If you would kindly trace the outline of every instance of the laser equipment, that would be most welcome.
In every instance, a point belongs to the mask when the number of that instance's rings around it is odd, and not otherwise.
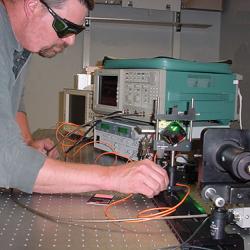
[[[94,79],[94,110],[98,113],[108,113],[119,110],[131,114],[141,114],[142,116],[134,116],[132,119],[150,122],[154,119],[154,104],[158,96],[159,99],[159,112],[163,114],[170,113],[174,107],[178,107],[178,111],[184,113],[191,104],[190,102],[193,98],[196,108],[195,121],[215,121],[220,124],[229,124],[229,122],[238,118],[236,109],[237,97],[237,77],[232,72],[229,65],[225,63],[203,63],[191,61],[179,60],[171,58],[143,58],[141,59],[108,59],[104,61],[104,68],[96,71]]]
[[[250,195],[250,187],[249,183],[250,179],[250,130],[228,129],[208,129],[203,132],[203,158],[199,174],[200,178],[199,180],[202,187],[202,196],[206,201],[211,200],[215,207],[212,213],[210,228],[210,233],[213,239],[222,241],[228,239],[225,230],[226,225],[230,223],[234,223],[240,227],[235,229],[235,233],[239,232],[239,228],[250,228],[250,224],[248,219],[250,215],[249,211]],[[229,209],[225,209],[230,205],[234,205]]]

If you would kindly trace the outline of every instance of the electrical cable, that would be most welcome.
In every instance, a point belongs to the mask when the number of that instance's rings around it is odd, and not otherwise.
[[[65,152],[68,148],[72,146],[77,141],[75,140],[80,140],[78,139],[83,137],[84,131],[83,129],[78,131],[78,132],[66,138],[67,134],[73,129],[79,126],[73,123],[63,122],[60,123],[58,123],[55,134],[57,142],[62,141],[60,144],[59,142],[58,149],[59,151],[59,148],[63,157],[64,155],[65,161],[68,156],[70,155],[66,155]],[[61,139],[63,138],[64,139],[63,141]]]
[[[72,135],[79,131],[80,129],[92,124],[93,123],[102,119],[94,119],[90,121],[81,125],[77,125],[73,124],[77,127],[65,135],[60,139],[58,139],[58,142],[54,144],[54,146],[49,149],[48,152],[48,153],[58,146],[59,145],[66,139],[70,137]],[[61,124],[64,125],[64,124],[65,123]],[[113,113],[112,114],[113,116]]]
[[[215,250],[210,248],[204,247],[203,247],[192,245],[186,245],[185,248],[185,250],[187,249],[187,247],[191,249],[195,249],[206,250]]]
[[[189,196],[190,192],[190,187],[186,185],[177,183],[176,186],[183,187],[187,189],[187,193],[184,196],[179,203],[172,207],[161,207],[149,209],[144,210],[140,212],[139,211],[138,217],[141,218],[152,218],[160,216],[165,216],[170,214],[176,211],[177,208],[182,205],[188,196]],[[162,210],[162,212],[158,212],[151,214],[148,215],[147,213],[152,211],[156,211],[158,210]]]
[[[111,223],[134,222],[134,218],[112,219],[81,219],[77,218],[75,219],[71,217],[72,218],[60,218],[53,216],[47,214],[32,208],[30,206],[26,205],[19,201],[17,197],[15,196],[14,191],[13,189],[10,189],[12,202],[13,201],[14,202],[20,207],[32,213],[45,219],[56,223],[77,226],[82,226],[83,223]],[[187,219],[202,218],[206,217],[205,219],[189,238],[179,246],[173,246],[170,247],[157,249],[158,250],[175,250],[179,247],[182,249],[182,247],[186,247],[184,248],[191,247],[196,249],[207,250],[213,250],[213,249],[202,247],[190,245],[186,245],[198,232],[203,226],[209,218],[206,214],[198,214],[196,215],[191,215],[169,216],[150,219],[153,220],[166,220],[183,219]],[[147,222],[148,220],[149,219],[141,218],[137,218],[142,222]]]
[[[120,219],[110,218],[107,211],[116,204],[122,203],[131,197],[133,195],[130,195],[121,200],[114,202],[107,206],[105,210],[105,215],[110,219],[96,219],[92,220],[67,218],[60,218],[49,215],[42,212],[34,209],[22,203],[16,198],[14,194],[13,189],[11,189],[11,196],[13,201],[21,207],[26,209],[31,212],[44,218],[57,223],[63,223],[77,225],[80,223],[99,223],[122,222],[144,222],[154,220],[166,220],[170,219],[191,218],[197,218],[206,217],[206,214],[197,215],[177,216],[166,216],[176,211],[177,208],[183,203],[190,193],[190,188],[186,185],[180,184],[176,184],[186,188],[187,192],[183,198],[178,204],[173,207],[162,207],[147,209],[139,212],[137,218],[124,218]],[[115,112],[101,118],[95,119],[89,122],[82,125],[78,126],[73,130],[67,134],[60,140],[50,149],[49,148],[48,153],[55,148],[58,144],[62,143],[65,139],[70,137],[73,134],[77,132],[82,128],[86,126],[91,125],[91,127],[82,135],[80,139],[68,148],[65,152],[66,154],[81,143],[89,132],[95,127],[97,123],[104,119],[125,116],[130,116],[130,114],[121,114],[121,112]],[[102,155],[109,154],[120,155],[116,152],[105,152],[96,158],[96,162]],[[91,143],[85,143],[80,149],[80,150],[90,144]],[[181,244],[181,246],[185,244],[192,239],[190,236],[188,240]],[[148,212],[155,211],[163,210],[159,212],[148,214]],[[197,229],[192,235],[192,238],[196,233]]]
[[[192,240],[205,224],[208,220],[211,217],[206,217],[208,218],[205,218],[201,224],[200,224],[189,238],[179,245],[175,246],[166,247],[162,248],[158,248],[157,250],[175,250],[179,248],[180,249],[184,248],[185,250],[187,246],[188,247],[189,247],[188,242]],[[214,250],[209,248],[204,248],[202,249],[209,250]],[[197,247],[199,247],[198,245]]]
[[[58,142],[54,144],[54,146],[47,150],[47,154],[48,154],[60,144],[67,138],[71,136],[73,134],[79,131],[80,129],[93,124],[94,123],[100,121],[104,119],[119,117],[139,116],[143,116],[140,114],[126,114],[121,111],[115,111],[117,112],[113,112],[105,116],[100,117],[102,118],[97,118],[90,121],[84,124],[80,125],[79,125],[73,130],[67,134],[60,140],[58,140]]]
[[[79,225],[85,223],[110,223],[117,222],[119,223],[132,221],[136,220],[133,218],[111,219],[92,219],[72,218],[73,217],[67,218],[62,218],[64,217],[59,218],[55,216],[48,215],[47,213],[44,213],[36,209],[34,209],[29,206],[24,204],[18,200],[13,189],[10,189],[11,198],[13,202],[14,202],[20,207],[27,210],[28,211],[43,218],[56,223],[69,224],[78,226]],[[198,214],[196,215],[188,215],[174,216],[170,216],[158,218],[154,218],[153,220],[164,220],[181,219],[185,219],[202,218],[207,217],[207,214]],[[137,220],[141,220],[141,222],[146,222],[147,220],[147,219],[142,218]]]
[[[182,184],[176,184],[177,186],[184,187],[187,189],[187,192],[181,200],[181,201],[174,206],[172,207],[158,207],[146,209],[139,212],[136,218],[132,222],[137,223],[135,222],[140,222],[142,221],[137,219],[142,219],[151,220],[156,218],[160,218],[166,216],[175,212],[178,207],[181,206],[186,199],[190,193],[190,187],[186,185]],[[110,219],[115,219],[111,214],[110,216],[109,210],[114,206],[122,203],[129,199],[132,195],[131,194],[121,200],[115,201],[105,207],[104,212],[106,217]],[[153,211],[155,213],[150,213]],[[162,212],[157,212],[160,211]]]
[[[98,122],[95,122],[82,136],[82,137],[71,146],[64,152],[66,154],[70,152],[72,150],[77,146],[83,142],[86,138],[87,134],[95,127]]]
[[[97,219],[91,220],[83,219],[75,218],[77,219],[71,218],[60,218],[46,214],[40,211],[34,209],[22,203],[16,198],[14,194],[13,189],[11,189],[11,197],[14,202],[21,207],[28,210],[32,213],[44,218],[50,221],[57,223],[68,224],[78,226],[82,225],[82,223],[96,223],[127,222],[133,223],[138,222],[145,222],[155,220],[167,220],[171,219],[190,218],[199,218],[206,217],[206,214],[193,215],[181,216],[169,216],[169,214],[173,213],[176,209],[178,207],[182,204],[189,194],[191,189],[187,186],[182,184],[177,185],[187,188],[188,191],[182,200],[175,206],[171,208],[157,208],[147,209],[142,211],[138,214],[137,218],[127,218],[117,219],[113,218],[103,219]],[[125,198],[121,200],[116,201],[115,204],[122,203],[123,202],[131,197],[133,195],[130,195]],[[148,214],[144,215],[150,211],[154,211],[156,210],[162,210],[164,211],[152,214]],[[118,155],[116,152],[105,152],[105,154],[111,154]],[[107,206],[107,210],[106,210],[105,214],[108,218],[107,213],[108,209],[111,207]],[[84,147],[91,143],[87,143],[82,146]],[[97,161],[102,155],[101,155],[95,160]],[[112,206],[115,205],[112,202]]]
[[[91,121],[82,125],[78,125],[73,123],[64,122],[60,123],[56,130],[56,136],[57,142],[53,147],[46,151],[48,156],[49,152],[59,145],[61,146],[62,150],[61,150],[64,155],[64,161],[68,161],[66,159],[71,157],[68,153],[84,141],[84,140],[89,141],[90,137],[86,138],[86,135],[95,127],[97,123],[102,121],[103,119],[121,117],[135,116],[134,114],[126,114],[119,112],[121,111],[116,111],[100,118],[94,119]],[[90,128],[88,128],[88,130],[84,132],[81,128],[82,128],[89,125],[92,124]],[[137,114],[136,116],[140,116],[143,114]],[[77,150],[78,153],[81,150]]]

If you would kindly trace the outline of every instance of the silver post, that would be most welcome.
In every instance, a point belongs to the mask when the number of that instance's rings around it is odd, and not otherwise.
[[[157,116],[159,114],[160,100],[159,96],[157,96],[155,104],[155,115]],[[155,129],[156,136],[156,140],[160,140],[159,125],[159,120],[157,117],[156,122],[156,131]]]
[[[192,140],[192,134],[193,124],[193,120],[190,121],[189,137],[189,139],[190,143]],[[192,98],[191,101],[191,107],[193,110],[194,106],[194,98]]]

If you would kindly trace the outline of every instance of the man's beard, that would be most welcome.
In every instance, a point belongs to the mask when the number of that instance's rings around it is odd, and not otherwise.
[[[47,58],[51,58],[55,56],[59,53],[63,52],[63,50],[68,46],[65,44],[61,45],[53,45],[50,47],[46,47],[41,49],[38,53],[40,56]]]

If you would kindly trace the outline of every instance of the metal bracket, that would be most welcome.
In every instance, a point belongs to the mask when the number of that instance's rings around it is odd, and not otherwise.
[[[150,9],[161,10],[165,10],[169,9],[170,11],[179,12],[181,9],[181,0],[153,0],[155,1],[149,0],[122,0],[122,7],[128,7],[139,8]]]

